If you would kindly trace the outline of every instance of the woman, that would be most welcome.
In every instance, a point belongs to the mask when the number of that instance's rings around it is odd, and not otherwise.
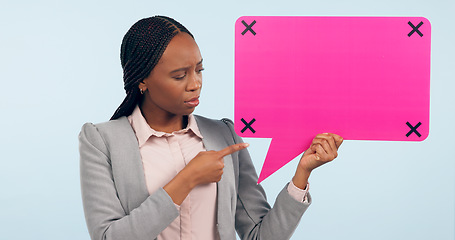
[[[246,148],[248,144],[244,143],[234,132],[232,121],[224,119],[220,122],[191,114],[198,104],[202,83],[203,62],[199,49],[190,32],[178,22],[168,17],[158,16],[139,20],[126,34],[121,45],[121,61],[124,72],[124,84],[127,96],[109,122],[98,124],[85,123],[79,137],[80,143],[82,196],[87,225],[92,239],[235,239],[235,230],[244,239],[289,239],[311,200],[308,191],[308,178],[312,170],[336,157],[342,138],[334,134],[321,134],[315,137],[311,146],[302,157],[292,180],[280,193],[273,208],[268,205],[262,187],[257,184],[257,176]]]

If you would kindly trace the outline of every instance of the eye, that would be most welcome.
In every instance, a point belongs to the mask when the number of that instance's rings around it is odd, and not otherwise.
[[[186,74],[182,75],[179,75],[174,77],[174,79],[181,80],[185,78],[186,76]]]
[[[197,73],[200,73],[206,69],[202,68],[200,69],[199,70],[198,68]]]

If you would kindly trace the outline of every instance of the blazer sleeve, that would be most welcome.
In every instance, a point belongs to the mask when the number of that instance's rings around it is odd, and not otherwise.
[[[239,172],[237,203],[235,221],[235,225],[237,232],[242,240],[259,239],[263,240],[290,239],[302,216],[312,201],[309,194],[304,202],[300,202],[294,199],[287,191],[287,184],[281,191],[277,197],[272,209],[267,202],[266,195],[261,185],[257,184],[258,178],[248,151],[245,149],[238,152]],[[233,124],[231,120],[225,121],[229,127],[234,138],[236,144],[244,141],[235,133]]]
[[[80,170],[82,197],[86,221],[91,239],[96,240],[122,240],[126,239],[131,240],[154,239],[179,215],[178,211],[169,195],[161,188],[153,194],[148,197],[140,206],[127,213],[124,209],[118,196],[113,176],[110,157],[109,150],[102,137],[94,124],[87,123],[83,126],[79,136],[80,164]]]

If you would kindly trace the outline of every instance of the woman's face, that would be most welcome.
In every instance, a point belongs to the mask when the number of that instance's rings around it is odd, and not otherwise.
[[[202,58],[198,46],[192,37],[186,33],[179,33],[171,40],[158,63],[147,78],[139,84],[139,88],[145,91],[142,105],[147,111],[151,111],[155,114],[163,113],[170,115],[187,115],[193,112],[195,108],[199,103],[199,98],[202,85],[202,69],[203,71]]]

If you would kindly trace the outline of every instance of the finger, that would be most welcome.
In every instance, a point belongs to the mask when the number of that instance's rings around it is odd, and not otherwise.
[[[315,146],[316,154],[319,154],[320,157],[321,155],[324,156],[328,154],[324,148],[321,144],[316,144]]]
[[[314,144],[317,145],[321,146],[326,154],[328,154],[332,152],[332,150],[327,140],[322,138],[315,138],[313,141]]]
[[[302,157],[302,159],[305,159],[305,161],[319,161],[321,158],[318,153],[313,153]]]
[[[326,159],[330,158],[328,156],[328,154],[322,146],[323,145],[317,144],[316,147],[316,153],[314,154],[318,155],[321,159]]]
[[[335,140],[333,136],[329,133],[323,133],[325,134],[320,134],[316,136],[316,138],[323,139],[325,139],[330,146],[330,149],[326,149],[329,150],[326,152],[336,152],[338,148],[335,142]]]
[[[308,156],[308,155],[316,153],[315,145],[313,144],[311,144],[309,148],[305,151],[304,152],[302,157],[304,156]]]
[[[308,154],[312,154],[316,153],[316,146],[319,144],[314,144],[312,143],[310,147],[305,153],[307,153],[308,156]]]
[[[324,137],[322,136],[327,135],[333,137],[335,141],[337,148],[339,148],[339,147],[342,143],[344,139],[340,136],[336,134],[332,133],[323,133],[325,134],[320,134],[316,136],[319,137]]]
[[[333,137],[335,141],[337,147],[338,149],[343,142],[343,138],[340,136],[336,134],[331,133],[331,134]]]
[[[338,149],[338,145],[337,147],[336,142],[334,137],[333,135],[335,134],[330,133],[326,133],[327,138],[326,138],[331,148],[332,152],[336,153]]]
[[[218,155],[219,153],[221,157],[223,157],[238,151],[244,149],[250,145],[247,143],[237,143],[239,144],[232,145],[225,148],[219,151],[218,150]]]
[[[304,151],[304,154],[305,156],[310,154],[315,153],[315,149],[313,144],[311,144],[308,149]]]
[[[314,160],[319,161],[321,158],[319,154],[317,153],[315,153],[308,156],[314,159]]]
[[[315,164],[311,166],[314,167],[310,170],[313,170],[318,167],[326,163],[328,161],[322,160],[323,158],[317,153],[314,154],[312,154],[308,156],[308,157],[313,160],[311,161],[315,163]]]

